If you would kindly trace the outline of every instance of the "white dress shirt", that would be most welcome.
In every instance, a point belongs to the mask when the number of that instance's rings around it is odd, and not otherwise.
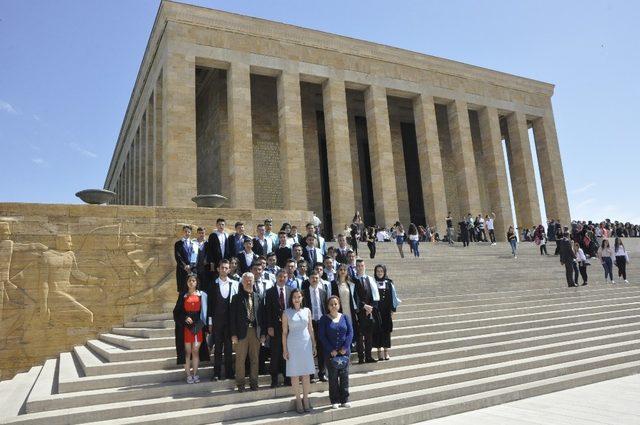
[[[225,248],[227,237],[227,233],[223,232],[216,231],[215,233],[219,241],[222,259],[225,255]]]

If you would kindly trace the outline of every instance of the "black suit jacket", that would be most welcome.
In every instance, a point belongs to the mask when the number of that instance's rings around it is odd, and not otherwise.
[[[347,247],[345,247],[344,252],[344,254],[342,253],[340,248],[336,246],[335,251],[337,253],[336,260],[338,263],[343,264],[347,264],[348,262],[347,251],[350,249]]]
[[[239,289],[238,295],[234,296],[231,305],[230,335],[235,336],[240,340],[244,339],[247,335],[247,330],[249,326],[249,321],[247,307],[249,296],[243,289]],[[263,323],[263,305],[259,294],[254,292],[250,295],[253,297],[253,308],[256,325],[256,333],[258,337],[265,334]]]
[[[242,247],[239,252],[236,248],[236,242],[240,236],[235,233],[231,235],[230,234],[227,240],[228,246],[229,258],[234,257],[236,257],[245,249]],[[248,239],[252,239],[246,235],[242,235],[242,237],[243,241]]]
[[[276,334],[280,335],[282,332],[282,317],[283,311],[280,307],[279,300],[279,289],[277,285],[276,286],[269,288],[266,293],[265,302],[265,321],[266,327],[273,327]],[[292,289],[285,285],[285,305],[287,305]],[[266,328],[262,331],[266,333]]]
[[[231,256],[229,245],[230,237],[228,234],[225,243],[224,256],[222,255],[222,251],[220,243],[217,234],[214,232],[209,235],[205,252],[206,252],[206,263],[211,264],[213,268],[217,268],[219,261],[224,258],[229,259]]]
[[[269,252],[264,252],[264,248],[261,241],[257,238],[253,238],[253,244],[252,251],[258,255],[262,255],[266,256]],[[275,245],[274,247],[273,241],[271,241],[272,245],[271,248],[273,252],[275,249]],[[267,239],[269,238],[264,238]]]
[[[560,242],[560,261],[562,264],[571,263],[575,258],[575,254],[572,248],[572,243],[570,240],[562,239]]]
[[[238,261],[238,267],[240,271],[240,275],[241,275],[246,272],[250,271],[251,265],[247,265],[246,262],[246,253],[243,251],[237,255]],[[257,254],[256,254],[253,261],[252,262],[257,258]]]
[[[326,302],[328,297],[326,292],[322,284],[318,283],[318,287],[320,300],[320,311],[322,317],[326,312]],[[310,292],[310,284],[307,283],[306,287],[303,287],[303,292],[304,296],[303,301],[304,306],[310,309],[312,313],[312,317],[314,317],[312,304]]]
[[[190,259],[188,254],[184,246],[184,241],[181,239],[174,244],[174,254],[175,258],[178,268],[184,270],[184,265],[190,265]]]
[[[318,248],[315,248],[315,261],[312,260],[311,255],[308,249],[306,247],[303,251],[303,255],[304,259],[308,262],[310,270],[311,269],[315,268],[315,263],[322,263],[323,261],[322,251]]]
[[[277,263],[280,268],[284,268],[288,259],[292,258],[292,252],[291,248],[287,247],[279,247],[279,246],[275,248],[275,251],[277,259]]]

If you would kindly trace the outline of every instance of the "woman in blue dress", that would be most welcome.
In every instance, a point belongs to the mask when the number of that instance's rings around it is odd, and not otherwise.
[[[295,289],[291,292],[288,306],[282,316],[282,334],[283,356],[286,361],[286,376],[290,377],[295,396],[296,408],[298,413],[310,412],[311,408],[308,397],[310,388],[310,375],[316,374],[314,359],[316,355],[316,346],[312,324],[311,311],[303,306],[303,294],[299,289]],[[302,380],[302,401],[300,397],[300,380]]]

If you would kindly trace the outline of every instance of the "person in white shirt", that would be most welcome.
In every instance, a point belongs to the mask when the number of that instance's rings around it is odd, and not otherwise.
[[[624,282],[628,284],[629,282],[627,279],[626,269],[626,265],[629,261],[629,257],[624,245],[619,237],[616,237],[614,243],[615,263],[618,269],[618,276],[623,278]]]
[[[257,234],[253,241],[253,245],[252,249],[256,254],[265,256],[270,253],[274,251],[275,245],[270,237],[265,236],[265,224],[258,224],[256,228]]]
[[[485,217],[485,224],[486,230],[488,231],[490,242],[491,240],[491,245],[496,245],[495,235],[494,230],[494,221],[496,216],[494,212],[492,212],[490,217],[488,214]]]
[[[588,283],[587,268],[588,262],[587,264],[587,259],[583,251],[578,242],[574,242],[574,251],[576,255],[575,262],[576,260],[576,265],[580,274],[582,278],[583,282],[582,286],[586,286]],[[578,281],[578,274],[574,272],[574,282],[577,287]]]
[[[314,330],[316,346],[316,352],[322,353],[322,347],[318,335],[318,323],[321,318],[326,312],[326,303],[328,296],[324,285],[320,284],[320,277],[316,271],[312,271],[309,276],[309,285],[303,289],[303,298],[305,306],[311,310],[313,330]],[[318,377],[321,382],[326,382],[325,373],[325,368],[324,359],[322,355],[317,356],[318,362]]]

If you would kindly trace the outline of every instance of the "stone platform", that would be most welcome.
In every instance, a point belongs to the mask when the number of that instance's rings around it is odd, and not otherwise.
[[[421,244],[423,257],[399,259],[393,243],[379,244],[379,254],[373,262],[387,263],[403,302],[395,316],[390,362],[352,366],[350,378],[352,409],[330,410],[326,385],[314,383],[312,397],[316,412],[301,416],[293,412],[291,388],[268,389],[268,377],[261,377],[259,391],[239,394],[233,390],[233,382],[209,382],[210,367],[202,368],[203,383],[191,386],[183,382],[183,372],[176,368],[172,334],[174,328],[168,311],[138,315],[92,340],[0,385],[1,394],[13,394],[2,407],[4,423],[55,424],[88,423],[204,424],[209,423],[272,423],[311,424],[338,421],[345,423],[413,423],[640,373],[640,288],[633,262],[630,268],[630,285],[605,285],[599,264],[590,267],[590,283],[588,287],[565,288],[563,271],[556,257],[540,257],[534,244],[521,244],[518,260],[510,258],[508,245],[474,245],[468,248]],[[626,239],[632,260],[639,252],[639,241]]]

